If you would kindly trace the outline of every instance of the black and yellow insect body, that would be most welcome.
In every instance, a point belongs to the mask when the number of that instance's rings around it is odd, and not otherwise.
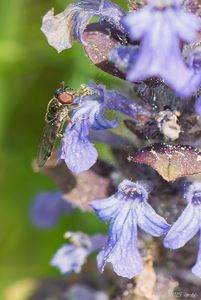
[[[36,162],[39,168],[43,167],[46,162],[51,155],[55,145],[57,138],[62,136],[61,132],[66,121],[71,121],[69,114],[71,111],[79,106],[81,102],[77,103],[73,103],[78,96],[81,99],[88,94],[91,94],[91,91],[83,86],[81,86],[79,90],[75,91],[70,88],[63,86],[56,91],[54,98],[50,100],[47,107],[47,111],[45,117],[45,125],[40,146],[37,157]]]

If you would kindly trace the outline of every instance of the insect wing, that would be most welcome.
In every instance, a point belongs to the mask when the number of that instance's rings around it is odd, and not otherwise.
[[[57,137],[57,135],[59,132],[61,127],[61,123],[59,120],[59,114],[60,116],[59,108],[60,106],[57,100],[58,99],[53,98],[49,103],[47,109],[47,111],[45,121],[46,121],[43,133],[41,142],[40,144],[38,153],[37,158],[37,163],[39,167],[42,167],[51,155],[55,145]]]

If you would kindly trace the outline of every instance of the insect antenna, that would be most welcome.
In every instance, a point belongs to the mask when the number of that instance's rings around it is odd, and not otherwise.
[[[63,89],[65,88],[65,81],[63,79],[60,84]]]

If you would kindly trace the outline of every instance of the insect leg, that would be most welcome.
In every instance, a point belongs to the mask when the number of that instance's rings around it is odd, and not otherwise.
[[[76,104],[69,105],[68,108],[71,109],[71,110],[76,108],[80,106],[80,102]]]
[[[54,118],[50,120],[47,119],[47,116],[45,116],[45,119],[46,123],[50,123],[58,119],[57,118],[57,117]]]
[[[79,97],[80,97],[80,102],[82,102],[82,98],[88,95],[92,95],[93,93],[93,91],[85,85],[83,83],[77,91],[75,95]]]
[[[63,138],[64,136],[64,134],[62,133],[57,133],[56,137],[57,135],[57,138]]]
[[[70,122],[73,126],[74,123],[70,117],[68,116],[67,115],[66,121]]]
[[[61,126],[60,130],[57,134],[58,139],[59,138],[63,138],[64,136],[62,132],[63,126]],[[68,115],[66,118],[66,121],[71,123],[73,126],[75,124]]]

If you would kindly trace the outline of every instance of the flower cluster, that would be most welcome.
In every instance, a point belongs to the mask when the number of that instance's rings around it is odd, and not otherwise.
[[[69,239],[71,243],[69,244],[65,244],[60,248],[59,248],[54,256],[51,261],[51,265],[56,267],[64,274],[69,274],[73,272],[78,273],[80,272],[81,268],[86,261],[87,257],[92,253],[97,251],[102,248],[105,242],[106,236],[98,234],[90,236],[81,232],[65,232],[65,238]]]
[[[150,183],[142,181],[134,182],[127,180],[123,180],[119,185],[118,190],[115,194],[104,200],[98,200],[91,202],[91,206],[101,220],[110,222],[109,237],[97,234],[90,237],[84,233],[78,232],[79,233],[68,232],[64,235],[72,242],[69,244],[64,244],[56,253],[50,264],[58,267],[62,273],[80,272],[82,265],[86,262],[86,258],[92,253],[102,249],[97,258],[98,268],[102,273],[107,262],[112,263],[115,272],[120,276],[131,278],[140,273],[143,268],[143,264],[142,259],[137,248],[137,227],[154,237],[158,237],[167,234],[164,240],[164,246],[168,248],[175,249],[182,247],[201,229],[201,182],[196,182],[187,185],[185,196],[188,205],[175,223],[171,226],[167,223],[165,219],[157,214],[148,202],[148,198],[150,190]],[[201,277],[201,246],[199,246],[197,261],[192,270],[197,276]]]
[[[153,209],[147,201],[148,197],[148,189],[145,182],[138,182],[134,183],[128,180],[125,180],[119,185],[117,193],[106,199],[94,201],[90,204],[100,219],[104,221],[110,221],[109,238],[107,244],[99,254],[97,260],[99,270],[102,272],[106,263],[111,262],[116,273],[121,276],[131,278],[140,272],[143,267],[142,260],[137,249],[137,226],[147,233],[155,237],[167,234],[164,240],[164,246],[168,248],[175,249],[182,247],[201,229],[201,182],[195,182],[188,185],[185,195],[188,205],[175,223],[171,226],[167,223],[165,219],[158,215]],[[196,264],[191,271],[201,278],[201,240]]]
[[[103,1],[99,0],[93,1],[89,0],[85,1],[77,1],[66,8],[64,12],[56,16],[53,15],[53,10],[49,11],[43,18],[42,30],[46,36],[50,45],[56,48],[59,52],[72,46],[73,39],[79,39],[84,45],[88,42],[83,38],[83,33],[92,16],[96,15],[100,17],[100,21],[108,22],[125,36],[129,36],[131,40],[141,41],[138,48],[128,45],[115,51],[121,63],[116,62],[117,66],[120,70],[125,72],[127,80],[134,82],[146,79],[152,77],[158,77],[175,90],[175,92],[181,96],[189,96],[198,88],[201,82],[201,74],[197,70],[196,66],[185,62],[181,49],[181,43],[188,43],[195,42],[198,38],[198,33],[201,28],[201,22],[199,18],[183,9],[177,0],[165,1],[167,0],[153,0],[145,7],[136,12],[131,12],[127,15],[115,4],[108,0]],[[188,56],[188,61],[192,61],[192,53]],[[108,58],[111,59],[111,55],[108,54]],[[112,59],[115,58],[113,53]]]
[[[143,270],[143,260],[138,249],[138,228],[153,237],[165,235],[164,244],[165,248],[176,249],[182,247],[201,229],[201,182],[192,182],[186,186],[184,197],[188,204],[179,218],[171,225],[166,221],[167,217],[161,208],[156,212],[148,201],[148,197],[152,201],[163,199],[163,206],[167,206],[167,201],[162,198],[165,183],[151,170],[147,168],[143,174],[139,166],[128,164],[127,158],[131,148],[140,152],[137,163],[143,163],[158,171],[167,182],[189,175],[201,173],[201,153],[195,146],[200,145],[201,131],[201,94],[200,90],[201,80],[201,50],[199,36],[201,29],[201,19],[185,9],[178,0],[152,0],[145,6],[128,14],[109,0],[79,0],[67,7],[64,12],[55,16],[52,9],[43,18],[42,30],[46,36],[50,45],[60,52],[71,47],[74,40],[80,41],[92,62],[98,54],[101,61],[96,65],[103,70],[128,82],[130,89],[128,96],[119,92],[91,82],[88,87],[91,93],[77,98],[79,105],[72,111],[71,120],[67,125],[61,143],[58,160],[63,160],[70,171],[75,174],[91,169],[98,159],[98,153],[93,143],[94,137],[110,145],[116,159],[115,171],[107,175],[112,187],[118,190],[113,194],[109,191],[105,199],[91,201],[90,206],[101,220],[109,223],[109,235],[107,239],[101,235],[88,236],[82,233],[69,233],[65,236],[70,239],[71,243],[63,245],[52,259],[51,264],[58,267],[62,273],[79,272],[88,255],[95,251],[100,251],[97,257],[98,270],[102,273],[108,261],[112,264],[114,271],[120,276],[132,278]],[[118,127],[118,118],[110,120],[106,115],[107,110],[120,113],[125,125],[135,135],[133,140],[125,135],[120,137],[107,130]],[[192,271],[201,278],[201,239],[197,261]],[[145,139],[150,139],[155,145],[142,149]],[[89,22],[93,16],[98,16],[99,20],[94,28]],[[173,190],[172,196],[175,196],[174,186],[168,183],[165,188]],[[188,146],[179,144],[182,141],[187,141]],[[88,40],[94,37],[94,43]],[[172,221],[176,217],[173,212]],[[165,140],[169,145],[162,144]],[[152,190],[153,185],[157,190]],[[128,180],[123,178],[133,178]]]

